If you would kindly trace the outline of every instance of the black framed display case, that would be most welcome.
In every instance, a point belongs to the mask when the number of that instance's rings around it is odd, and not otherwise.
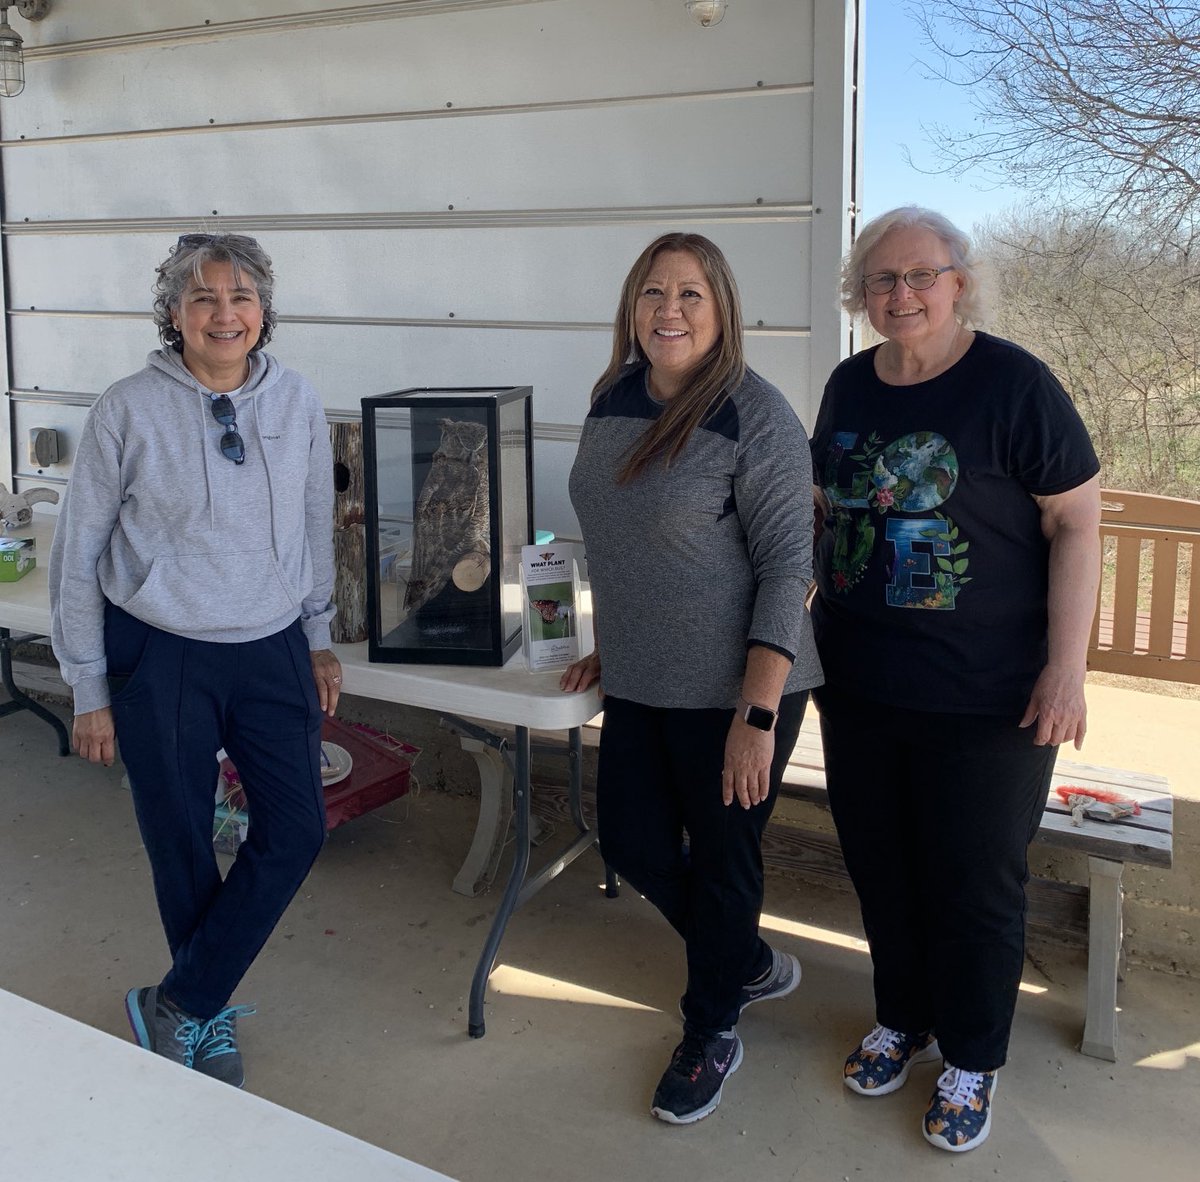
[[[532,436],[532,387],[416,388],[362,398],[367,560],[368,659],[378,662],[502,666],[521,644],[520,547],[533,541]]]

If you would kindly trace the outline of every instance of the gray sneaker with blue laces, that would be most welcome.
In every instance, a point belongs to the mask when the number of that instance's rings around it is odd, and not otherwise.
[[[254,1013],[253,1007],[241,1006],[227,1007],[208,1021],[199,1020],[174,1006],[156,986],[131,989],[126,996],[125,1008],[136,1041],[142,1048],[232,1086],[241,1087],[244,1081],[244,1066],[237,1042],[237,1018]]]
[[[205,1075],[236,1087],[241,1087],[244,1082],[244,1065],[237,1041],[237,1019],[254,1013],[255,1009],[250,1006],[239,1005],[225,1008],[202,1026],[195,1051],[193,1065],[196,1070]]]
[[[192,1067],[202,1025],[189,1015],[174,1006],[162,995],[158,985],[131,989],[126,995],[125,1008],[136,1042],[143,1048],[188,1068]]]

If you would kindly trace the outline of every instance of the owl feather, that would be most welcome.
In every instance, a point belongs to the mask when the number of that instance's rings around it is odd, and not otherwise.
[[[482,424],[440,418],[441,438],[414,509],[414,539],[411,577],[406,588],[404,606],[409,613],[417,610],[442,592],[460,558],[471,553],[487,554],[490,549],[488,466],[486,427]]]

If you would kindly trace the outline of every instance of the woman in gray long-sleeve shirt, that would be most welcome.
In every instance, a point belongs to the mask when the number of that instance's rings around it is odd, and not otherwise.
[[[686,943],[689,982],[681,1003],[685,1031],[655,1092],[651,1112],[669,1123],[691,1123],[717,1108],[725,1079],[741,1064],[742,1046],[733,1027],[746,1004],[791,993],[801,977],[796,957],[770,948],[757,932],[763,894],[761,839],[812,688],[821,681],[805,599],[811,577],[810,464],[806,434],[780,392],[744,365],[740,297],[720,249],[698,234],[668,234],[647,246],[626,279],[616,320],[611,364],[596,384],[569,485],[587,551],[598,624],[598,650],[566,671],[563,688],[577,691],[601,678],[606,702],[597,787],[600,842],[606,861],[656,905]]]

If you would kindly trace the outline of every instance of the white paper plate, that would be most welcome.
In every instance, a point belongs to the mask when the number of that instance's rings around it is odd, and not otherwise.
[[[327,766],[323,764],[321,768],[321,776],[322,784],[325,788],[341,781],[348,777],[352,769],[353,761],[349,752],[342,747],[331,742],[322,742],[321,747],[326,759],[329,761]]]

